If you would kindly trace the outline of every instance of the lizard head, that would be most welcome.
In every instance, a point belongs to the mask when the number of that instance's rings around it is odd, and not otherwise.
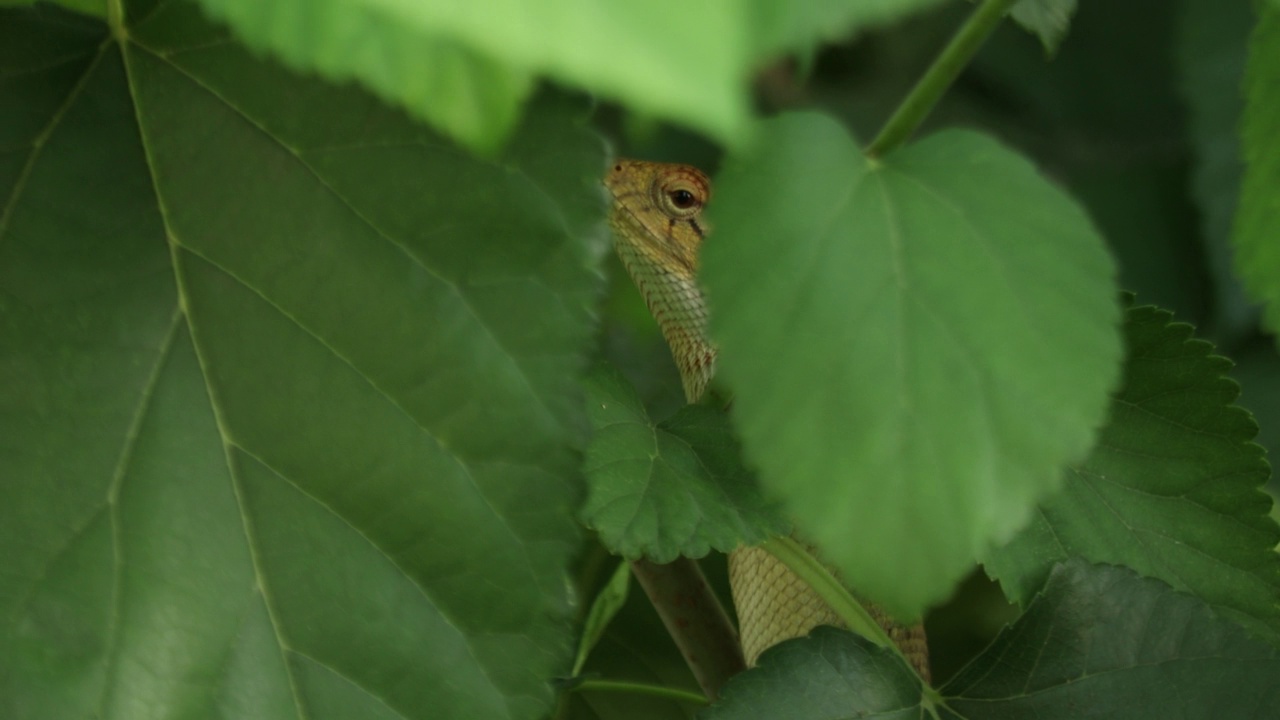
[[[617,159],[603,181],[612,196],[611,223],[619,237],[641,246],[636,249],[650,256],[650,260],[670,269],[679,269],[693,276],[698,266],[698,252],[702,241],[710,230],[701,217],[702,211],[711,196],[711,185],[705,174],[693,166],[622,159]]]

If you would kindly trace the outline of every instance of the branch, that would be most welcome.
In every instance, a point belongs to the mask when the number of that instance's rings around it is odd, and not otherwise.
[[[633,574],[644,589],[689,666],[707,698],[713,702],[718,696],[719,690],[730,677],[746,668],[737,635],[725,611],[711,590],[695,560],[681,557],[672,563],[660,565],[643,559],[631,564]]]

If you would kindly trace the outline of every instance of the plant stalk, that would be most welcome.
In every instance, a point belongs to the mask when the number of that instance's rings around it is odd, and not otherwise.
[[[123,4],[124,0],[107,0],[106,7],[106,21],[111,31],[112,37],[119,41],[125,40],[127,36],[127,31],[125,27],[126,16]]]
[[[926,71],[865,151],[866,156],[876,158],[888,153],[906,142],[1002,20],[1016,0],[983,0],[957,32]]]
[[[681,652],[708,700],[715,701],[721,688],[729,678],[746,668],[737,634],[724,609],[710,588],[696,561],[682,557],[671,563],[661,565],[640,559],[631,564],[633,574],[646,593]]]
[[[704,697],[688,691],[663,686],[631,682],[588,679],[584,680],[573,688],[572,692],[593,691],[621,692],[647,695],[700,705],[706,705],[708,701]]]

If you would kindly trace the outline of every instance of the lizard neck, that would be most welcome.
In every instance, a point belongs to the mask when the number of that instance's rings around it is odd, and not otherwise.
[[[704,296],[697,284],[695,269],[673,268],[667,263],[655,262],[652,256],[655,250],[641,242],[615,242],[619,256],[661,330],[680,372],[686,399],[690,403],[700,400],[714,372],[716,351],[707,334],[708,312]],[[646,230],[625,210],[615,210],[612,216],[613,231],[620,237],[637,238]]]

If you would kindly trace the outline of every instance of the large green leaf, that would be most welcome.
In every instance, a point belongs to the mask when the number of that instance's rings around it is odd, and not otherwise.
[[[804,533],[860,592],[908,617],[944,595],[990,543],[1004,541],[1026,521],[1035,502],[1057,485],[1061,465],[1086,453],[1103,418],[1120,355],[1112,263],[1083,213],[1021,158],[986,137],[967,132],[945,132],[879,161],[868,160],[834,122],[817,115],[790,115],[765,124],[759,154],[740,159],[724,171],[711,212],[718,231],[703,253],[714,337],[721,345],[719,372],[735,392],[734,418],[766,487],[784,499]]]
[[[589,338],[600,232],[600,143],[573,122],[573,110],[550,103],[533,110],[501,165],[481,162],[363,93],[291,75],[230,41],[186,3],[168,3],[123,34],[45,5],[0,13],[0,201],[0,550],[0,717],[538,717],[551,707],[550,678],[568,670],[571,656],[566,569],[576,550],[577,468],[586,428],[576,379]]]
[[[819,627],[809,637],[786,642],[762,654],[759,667],[734,678],[726,687],[721,701],[698,716],[704,720],[834,720],[846,718],[921,718],[929,715],[954,720],[1120,718],[1127,720],[1163,720],[1167,718],[1273,718],[1280,681],[1280,652],[1248,638],[1242,630],[1214,615],[1205,605],[1154,580],[1142,579],[1122,567],[1090,566],[1077,561],[1055,569],[1046,587],[1021,618],[940,690],[941,697],[924,692],[918,678],[897,656],[845,631]]]
[[[1233,405],[1239,386],[1223,376],[1231,362],[1210,354],[1211,344],[1190,338],[1192,327],[1171,322],[1171,313],[1145,307],[1129,310],[1125,327],[1128,350],[1123,385],[1113,398],[1110,417],[1090,458],[1066,472],[1065,488],[1042,504],[1031,523],[1014,541],[992,553],[986,562],[988,571],[1002,583],[1010,597],[1025,604],[1042,585],[1054,563],[1077,555],[1093,561],[1122,564],[1193,594],[1262,635],[1280,641],[1280,556],[1272,550],[1280,540],[1280,528],[1268,516],[1271,500],[1260,488],[1270,475],[1261,447],[1251,442],[1258,428],[1247,412]]]
[[[893,19],[941,0],[877,0],[852,3],[841,0],[729,0],[707,3],[678,0],[491,0],[475,2],[440,0],[200,0],[210,12],[232,24],[252,45],[272,50],[296,66],[339,78],[353,77],[420,114],[450,134],[479,148],[492,148],[505,136],[533,75],[543,75],[622,102],[639,111],[679,121],[726,141],[743,142],[749,125],[749,76],[763,60],[782,51],[806,49],[817,40],[847,34],[859,26]]]
[[[1265,304],[1264,317],[1272,333],[1280,333],[1280,241],[1280,191],[1280,145],[1275,129],[1280,126],[1280,4],[1258,5],[1259,18],[1251,39],[1246,78],[1247,101],[1244,114],[1242,146],[1246,167],[1236,219],[1235,238],[1237,268],[1252,296]]]
[[[728,553],[739,545],[762,542],[770,532],[786,532],[786,525],[778,519],[775,508],[764,500],[752,476],[742,464],[738,443],[724,414],[706,405],[687,405],[669,420],[654,425],[631,385],[615,370],[604,366],[591,375],[587,384],[589,414],[595,431],[587,453],[585,472],[588,483],[588,498],[582,513],[585,524],[599,531],[604,546],[631,559],[646,557],[658,563],[670,562],[679,556],[700,558],[713,549]]]

